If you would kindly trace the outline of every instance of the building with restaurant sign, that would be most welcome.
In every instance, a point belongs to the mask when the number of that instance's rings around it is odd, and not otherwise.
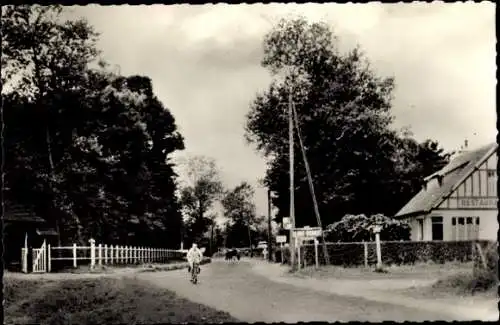
[[[467,151],[467,141],[464,150],[441,170],[425,178],[423,187],[419,193],[414,197],[397,213],[395,217],[409,222],[411,229],[411,240],[416,241],[438,240],[451,241],[471,240],[475,239],[486,240],[497,240],[498,222],[497,166],[497,156],[498,145],[494,143],[481,147],[475,150]]]

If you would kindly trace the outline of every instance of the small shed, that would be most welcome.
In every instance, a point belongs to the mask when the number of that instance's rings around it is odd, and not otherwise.
[[[6,268],[13,271],[17,271],[21,270],[22,258],[22,248],[28,248],[28,272],[31,266],[29,262],[31,259],[31,248],[39,248],[42,244],[44,240],[52,239],[58,235],[56,231],[48,225],[47,221],[36,214],[32,208],[21,204],[15,204],[10,201],[5,201],[4,226],[4,260]]]

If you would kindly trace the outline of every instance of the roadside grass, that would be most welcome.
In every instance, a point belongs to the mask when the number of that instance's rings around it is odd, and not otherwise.
[[[54,281],[56,280],[26,280],[13,278],[5,279],[4,286],[5,307],[4,312],[5,324],[48,324],[52,325],[69,324],[111,324],[124,323],[128,324],[149,323],[209,323],[232,322],[238,321],[230,315],[179,297],[173,292],[160,289],[148,283],[141,281],[134,277],[121,277],[117,278],[103,278]]]
[[[484,271],[474,271],[473,262],[449,262],[442,264],[429,262],[410,265],[403,265],[383,266],[383,272],[378,271],[375,267],[366,268],[364,267],[356,267],[322,266],[317,269],[313,267],[304,268],[290,275],[301,278],[309,278],[324,279],[333,278],[339,280],[364,280],[368,281],[375,280],[401,280],[416,281],[420,280],[433,281],[425,285],[410,285],[406,288],[402,289],[393,289],[388,287],[387,290],[415,297],[438,298],[442,298],[475,296],[481,298],[490,299],[498,296],[498,278],[492,272]]]
[[[423,280],[436,279],[466,272],[472,272],[473,267],[472,263],[454,262],[449,262],[442,264],[429,262],[427,263],[419,263],[412,265],[400,265],[384,266],[382,271],[378,270],[373,266],[367,268],[363,266],[357,267],[325,266],[320,266],[319,268],[309,267],[299,270],[292,275],[303,278],[311,277],[315,278],[362,279],[368,280],[387,279],[421,279]]]

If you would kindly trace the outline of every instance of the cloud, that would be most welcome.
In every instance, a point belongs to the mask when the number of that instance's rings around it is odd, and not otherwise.
[[[449,150],[456,149],[467,136],[472,147],[494,140],[496,115],[495,88],[496,79],[494,3],[460,3],[448,4],[434,3],[390,4],[371,3],[367,4],[244,5],[164,6],[96,6],[74,7],[69,15],[86,17],[101,33],[100,47],[105,58],[112,63],[120,65],[122,74],[145,74],[152,78],[155,92],[172,112],[181,132],[185,136],[186,150],[177,156],[200,154],[215,158],[223,171],[223,177],[228,186],[233,186],[244,179],[253,183],[265,173],[265,161],[243,140],[243,128],[245,115],[256,92],[269,84],[270,76],[259,64],[262,57],[262,38],[278,18],[302,15],[311,20],[321,20],[330,24],[339,38],[339,47],[343,52],[358,44],[362,47],[374,71],[381,76],[394,76],[396,80],[394,107],[396,126],[411,125],[417,139],[434,138]],[[266,189],[257,189],[256,194],[259,214],[266,214]]]

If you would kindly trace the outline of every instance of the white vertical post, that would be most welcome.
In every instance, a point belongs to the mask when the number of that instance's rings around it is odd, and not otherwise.
[[[297,253],[297,259],[298,267],[299,271],[301,267],[301,260],[300,251],[301,253],[300,245],[296,245]]]
[[[151,248],[147,248],[147,259],[148,263],[151,263]]]
[[[319,268],[319,264],[318,247],[318,243],[319,243],[317,239],[315,237],[314,242],[315,258],[315,262],[316,268]]]
[[[125,264],[129,263],[129,256],[130,248],[129,246],[125,246]]]
[[[375,234],[376,244],[377,262],[377,269],[381,269],[382,267],[381,248],[380,237],[380,233],[381,227],[378,226],[374,228]]]
[[[108,248],[106,243],[104,246],[104,264],[108,264]]]
[[[134,247],[131,248],[132,252],[132,264],[136,264],[136,248]]]
[[[115,247],[115,258],[116,264],[120,264],[120,247],[121,246],[117,245]]]
[[[367,242],[363,242],[364,246],[364,264],[365,268],[368,268],[368,244]]]
[[[113,264],[113,256],[114,258],[113,251],[113,245],[110,245],[110,253],[109,251],[110,259],[110,264]]]
[[[73,267],[76,268],[77,268],[77,245],[75,242],[73,245]]]
[[[95,240],[91,238],[89,241],[90,243],[90,258],[91,262],[90,267],[92,269],[94,269],[95,265]]]
[[[52,245],[48,244],[47,249],[47,262],[48,272],[51,272],[51,246]]]
[[[121,245],[120,248],[120,258],[122,265],[124,262],[125,252],[124,250],[125,246]]]
[[[98,247],[98,263],[101,267],[102,265],[102,244],[99,244]]]

